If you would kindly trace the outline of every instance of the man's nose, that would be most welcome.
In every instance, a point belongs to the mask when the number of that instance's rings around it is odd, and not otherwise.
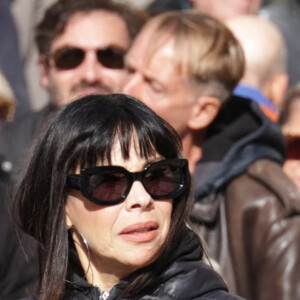
[[[103,67],[98,60],[96,51],[87,51],[84,59],[80,67],[81,69],[82,74],[81,75],[83,79],[87,82],[95,82],[101,80],[101,75],[103,71]]]

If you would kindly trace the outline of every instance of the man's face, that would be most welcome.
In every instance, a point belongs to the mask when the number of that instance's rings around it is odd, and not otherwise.
[[[193,105],[194,94],[191,90],[191,86],[188,82],[188,76],[180,71],[176,64],[173,38],[166,34],[164,40],[159,44],[161,45],[147,61],[145,55],[151,44],[151,35],[152,29],[147,28],[136,38],[125,59],[125,65],[129,75],[125,84],[122,92],[128,94],[141,100],[175,128],[182,138],[188,130],[187,124]]]
[[[204,13],[211,15],[219,19],[224,20],[237,16],[252,13],[256,13],[259,9],[261,5],[262,0],[205,0],[187,0],[193,4],[193,8],[197,9]]]
[[[112,46],[125,50],[129,49],[130,39],[125,21],[117,14],[100,10],[89,13],[78,13],[71,17],[68,22],[63,33],[56,38],[52,43],[50,49],[50,56],[48,60],[48,64],[45,62],[41,64],[41,82],[44,88],[48,90],[55,104],[58,106],[64,105],[81,96],[93,93],[101,93],[105,94],[110,93],[119,92],[126,73],[123,68],[112,68],[106,67],[98,61],[96,50]],[[78,66],[68,69],[60,69],[55,63],[53,56],[58,51],[67,47],[78,48],[84,50],[84,57],[82,61]]]

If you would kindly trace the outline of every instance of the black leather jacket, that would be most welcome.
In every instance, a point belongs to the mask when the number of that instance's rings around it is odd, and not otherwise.
[[[198,163],[194,177],[196,188],[196,198],[191,217],[195,227],[206,243],[210,256],[219,263],[221,272],[231,292],[239,295],[249,300],[289,300],[300,299],[300,193],[283,172],[280,165],[284,159],[284,145],[279,126],[266,118],[261,112],[255,103],[244,99],[233,99],[211,127],[204,149],[203,159]]]

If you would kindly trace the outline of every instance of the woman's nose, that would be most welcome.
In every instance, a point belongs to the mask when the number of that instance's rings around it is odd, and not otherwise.
[[[132,186],[130,191],[125,201],[126,206],[127,210],[137,209],[146,210],[147,210],[152,207],[154,201],[151,196],[145,189],[143,185],[140,181],[135,181]]]

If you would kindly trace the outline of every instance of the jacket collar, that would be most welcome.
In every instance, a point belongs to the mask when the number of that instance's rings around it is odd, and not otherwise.
[[[208,130],[206,140],[203,146],[203,157],[197,165],[194,176],[196,197],[196,201],[200,201],[204,197],[215,193],[222,188],[233,178],[245,172],[249,165],[258,159],[265,158],[278,162],[279,164],[283,163],[285,155],[285,144],[279,125],[269,120],[260,110],[256,103],[247,99],[233,96],[222,108],[217,118],[213,123]]]

